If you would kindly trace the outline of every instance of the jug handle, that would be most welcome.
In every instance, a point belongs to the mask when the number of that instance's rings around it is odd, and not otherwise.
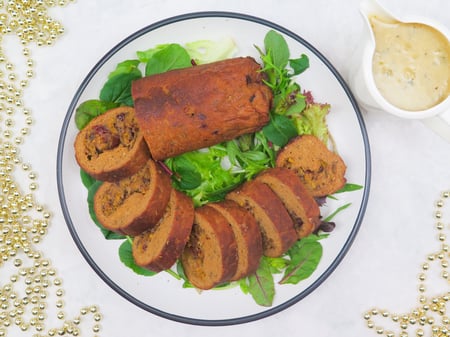
[[[433,131],[444,139],[450,142],[450,110],[448,110],[438,115],[428,118],[422,120],[423,124],[425,125]]]

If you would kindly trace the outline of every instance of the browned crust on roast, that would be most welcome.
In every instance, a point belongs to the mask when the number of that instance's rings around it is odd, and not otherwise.
[[[181,262],[186,276],[191,283],[197,288],[205,290],[210,289],[222,283],[229,281],[231,277],[235,274],[237,267],[237,249],[233,231],[225,218],[217,211],[211,207],[202,206],[195,210],[194,223],[189,240],[181,256]]]
[[[269,111],[273,92],[262,82],[263,74],[260,66],[252,57],[240,57],[182,69],[178,69],[140,79],[133,82],[132,91],[137,118],[153,158],[160,160],[193,150],[207,147],[228,140],[234,139],[240,135],[257,131],[270,121]]]
[[[242,207],[250,211],[257,221],[262,235],[263,243],[263,254],[270,257],[276,257],[280,256],[288,250],[297,240],[297,234],[294,228],[293,222],[286,209],[277,195],[265,184],[259,181],[253,180],[245,183],[239,188],[226,196],[226,199],[235,201]]]
[[[301,179],[304,184],[314,197],[322,197],[334,193],[345,185],[346,181],[345,174],[346,170],[346,166],[343,160],[337,153],[330,151],[324,143],[317,137],[310,135],[304,135],[296,137],[292,140],[283,148],[279,152],[275,163],[279,167],[285,167],[294,171]]]
[[[171,181],[169,176],[157,163],[152,160],[148,160],[146,165],[133,175],[116,182],[104,182],[97,191],[94,197],[94,210],[98,220],[104,228],[119,233],[127,235],[135,236],[152,227],[157,223],[163,215],[166,207],[168,203],[171,191]]]
[[[260,230],[255,218],[245,209],[239,206],[236,202],[229,200],[226,200],[214,203],[209,203],[208,206],[213,208],[220,212],[227,220],[233,230],[235,237],[237,246],[238,258],[238,264],[236,272],[231,278],[230,281],[235,281],[254,273],[258,269],[261,257],[262,257],[262,239]]]
[[[256,177],[256,180],[260,181],[268,185],[282,201],[292,219],[299,238],[306,237],[317,229],[320,223],[320,210],[316,201],[302,182],[295,172],[283,167],[277,168],[269,168],[265,170]]]
[[[97,117],[90,121],[78,134],[75,140],[74,146],[76,159],[80,167],[91,176],[96,179],[102,181],[115,181],[134,174],[145,164],[150,157],[149,150],[135,118],[135,113],[133,108],[124,106],[112,109]]]
[[[194,208],[192,200],[182,192],[172,189],[170,199],[163,216],[159,222],[152,228],[133,238],[132,251],[133,257],[136,264],[147,269],[157,272],[168,269],[174,264],[181,254],[188,240],[194,220]]]

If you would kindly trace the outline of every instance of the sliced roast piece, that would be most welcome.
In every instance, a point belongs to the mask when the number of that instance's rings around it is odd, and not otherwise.
[[[278,196],[265,184],[259,181],[253,180],[245,183],[235,191],[229,193],[226,197],[226,199],[235,201],[242,207],[246,209],[254,216],[258,223],[262,235],[263,243],[263,254],[270,257],[276,257],[280,256],[288,250],[297,240],[297,234],[294,228],[293,222],[286,209]]]
[[[218,211],[211,207],[203,206],[195,210],[194,222],[189,240],[181,256],[181,261],[185,274],[188,279],[196,288],[206,290],[226,282],[236,273],[237,265],[237,249],[234,234],[227,220]]]
[[[282,201],[292,218],[299,239],[307,236],[316,230],[320,223],[320,209],[315,199],[304,185],[296,173],[286,168],[270,168],[265,170],[256,177],[256,180],[260,181],[268,185]]]
[[[172,187],[170,177],[157,163],[152,160],[148,160],[145,166],[132,176],[123,179],[115,182],[104,182],[95,193],[94,200],[94,211],[98,220],[104,228],[119,233],[132,236],[138,235],[154,226],[160,220],[164,213],[169,200]]]
[[[189,237],[193,223],[194,217],[194,208],[192,200],[182,192],[172,189],[170,199],[163,216],[157,224],[152,228],[133,238],[132,249],[133,257],[137,265],[156,272],[168,269],[174,264],[181,254]]]
[[[259,265],[262,254],[262,239],[258,224],[252,214],[232,200],[225,200],[214,203],[209,203],[207,207],[212,207],[222,214],[227,220],[233,230],[235,237],[237,246],[238,264],[236,272],[231,278],[230,281],[238,280],[255,272]]]

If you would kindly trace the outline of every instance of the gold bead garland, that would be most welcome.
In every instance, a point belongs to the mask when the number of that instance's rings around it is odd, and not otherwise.
[[[445,204],[450,198],[450,191],[444,191],[436,204],[436,209],[434,213],[435,227],[438,233],[437,240],[439,244],[439,251],[428,255],[425,262],[421,264],[421,271],[418,276],[418,306],[410,312],[405,314],[399,314],[391,313],[386,310],[373,309],[364,314],[364,318],[368,328],[374,330],[377,334],[389,337],[407,337],[411,336],[422,337],[426,336],[439,337],[450,336],[450,318],[448,315],[448,306],[450,302],[450,291],[448,290],[438,295],[427,295],[427,289],[425,281],[430,277],[429,272],[438,269],[437,277],[442,279],[447,286],[447,290],[450,283],[449,269],[450,248],[445,231],[450,228],[443,223],[443,208]],[[400,329],[397,335],[392,329],[388,329],[375,323],[381,319],[389,320],[387,321]]]
[[[91,333],[95,337],[100,330],[101,314],[96,306],[88,306],[81,309],[79,315],[72,319],[66,317],[64,300],[65,292],[62,286],[62,281],[49,260],[36,247],[46,234],[50,223],[51,213],[36,201],[34,193],[38,189],[37,173],[33,171],[30,164],[23,162],[19,154],[19,148],[28,134],[33,121],[30,110],[24,106],[23,92],[29,85],[29,80],[34,77],[34,62],[28,47],[31,42],[39,46],[51,46],[64,31],[63,26],[48,15],[49,7],[64,6],[73,0],[16,0],[0,1],[0,228],[0,337],[33,331],[33,337],[72,335],[81,337],[83,317],[90,316],[92,321]],[[22,46],[22,55],[26,60],[23,76],[17,73],[16,64],[9,60],[3,48],[5,35],[17,35]],[[28,180],[28,187],[19,186],[16,176],[22,172]],[[59,327],[55,328],[47,327],[49,322]]]
[[[33,171],[31,165],[22,161],[19,148],[29,133],[33,121],[30,110],[24,106],[23,91],[29,87],[29,82],[34,76],[34,64],[29,46],[32,42],[38,46],[51,46],[64,31],[63,26],[48,15],[48,9],[57,6],[62,7],[74,0],[0,0],[0,264],[0,337],[32,332],[34,337],[57,336],[81,336],[83,319],[88,316],[92,319],[91,334],[96,337],[101,328],[100,324],[102,317],[98,307],[94,305],[81,308],[78,316],[69,319],[64,311],[65,306],[63,282],[49,260],[36,247],[47,233],[51,218],[51,212],[37,202],[33,193],[38,188],[37,173]],[[446,281],[448,286],[450,281],[449,268],[450,249],[445,232],[446,228],[442,221],[444,202],[450,198],[450,192],[444,192],[436,204],[435,218],[439,250],[435,253],[430,254],[421,266],[421,271],[418,276],[418,306],[410,312],[405,314],[390,313],[386,310],[372,309],[363,315],[367,326],[377,334],[392,337],[428,336],[437,337],[450,336],[450,320],[447,309],[450,299],[450,290],[435,296],[427,296],[426,279],[433,266],[438,265],[440,269],[439,277]],[[18,37],[22,48],[22,55],[25,59],[25,70],[22,76],[17,73],[16,65],[8,59],[3,48],[5,35],[14,35]],[[28,180],[28,187],[19,186],[15,175],[18,171],[24,173]],[[376,323],[383,318],[400,329],[397,333]],[[49,321],[58,327],[48,327]],[[5,280],[5,269],[9,278]]]

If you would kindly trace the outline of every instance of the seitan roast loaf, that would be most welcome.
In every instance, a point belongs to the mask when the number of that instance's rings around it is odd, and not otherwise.
[[[76,160],[82,169],[95,179],[103,181],[115,181],[131,175],[137,172],[147,161],[150,157],[149,150],[135,118],[135,113],[133,108],[124,106],[110,110],[90,121],[78,134],[74,142]]]
[[[196,288],[206,290],[228,281],[235,275],[237,267],[237,247],[233,231],[226,218],[221,215],[218,211],[211,207],[205,206],[201,206],[195,210],[194,222],[189,240],[181,256],[181,261],[185,274],[188,279]]]
[[[256,180],[252,180],[246,182],[239,188],[227,194],[226,199],[235,201],[242,207],[248,210],[255,218],[260,228],[263,242],[263,254],[270,257],[276,257],[280,256],[288,250],[297,240],[297,234],[292,220],[283,204],[277,195],[265,184]]]
[[[190,235],[194,217],[194,208],[192,199],[187,196],[182,192],[172,189],[169,202],[167,206],[164,214],[158,223],[150,229],[133,238],[132,251],[133,257],[137,265],[153,271],[158,272],[169,268],[174,264],[181,254]]]
[[[277,156],[276,163],[278,167],[285,167],[294,171],[301,179],[304,184],[314,197],[321,197],[326,196],[335,192],[344,186],[346,182],[345,174],[346,170],[346,166],[343,160],[337,153],[330,151],[324,143],[318,138],[312,135],[302,135],[294,138],[283,148],[280,151]]]
[[[320,210],[316,201],[302,182],[296,173],[286,168],[269,168],[265,170],[256,177],[256,180],[264,183],[268,185],[282,201],[291,216],[299,238],[306,237],[317,229],[320,223]]]
[[[229,200],[224,200],[222,201],[208,204],[208,207],[211,207],[215,209],[225,217],[233,230],[237,247],[237,252],[238,264],[236,272],[230,279],[230,281],[238,280],[255,272],[259,265],[262,254],[262,240],[261,233],[255,218],[247,210],[240,206],[236,202]]]
[[[273,93],[263,81],[263,73],[259,64],[252,57],[239,57],[167,72],[146,77],[134,81],[132,85],[132,93],[137,119],[152,156],[156,160],[160,160],[193,150],[203,148],[229,140],[233,139],[240,135],[257,131],[270,121],[269,111]]]
[[[104,228],[119,233],[133,236],[141,233],[157,224],[163,214],[168,203],[171,191],[171,181],[169,176],[157,163],[150,159],[138,172],[133,175],[115,182],[104,182],[98,189],[94,196],[94,211],[98,220]]]

